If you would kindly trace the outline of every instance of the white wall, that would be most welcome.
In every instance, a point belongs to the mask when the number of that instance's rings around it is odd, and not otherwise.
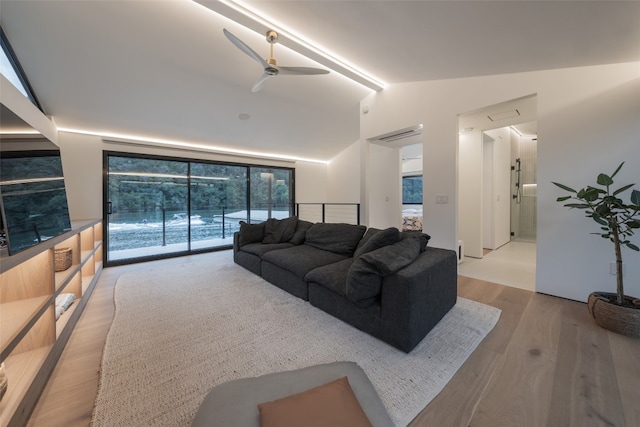
[[[361,203],[361,176],[362,154],[361,141],[356,141],[332,159],[327,166],[326,182],[327,184],[327,202],[338,203]]]
[[[612,173],[621,161],[628,162],[616,178],[616,184],[640,183],[640,63],[593,68],[578,72],[562,70],[557,73],[557,79],[548,82],[547,91],[539,100],[537,222],[537,291],[584,300],[589,292],[597,290],[615,291],[615,277],[609,274],[609,262],[615,260],[611,242],[588,233],[600,231],[596,223],[584,217],[582,212],[569,211],[554,200],[562,193],[550,181],[560,182],[575,188],[593,184],[599,172]],[[626,292],[631,295],[640,296],[640,257],[638,253],[623,248],[623,255],[626,266]],[[636,235],[633,240],[638,244],[640,236]]]
[[[401,208],[402,204],[401,195],[401,170],[400,147],[390,147],[369,143],[368,150],[367,193],[366,211],[369,213],[367,226],[382,229],[390,227],[402,228],[402,217]]]
[[[295,181],[296,202],[301,203],[315,203],[327,201],[327,164],[304,162],[295,162]]]
[[[483,206],[490,210],[482,196],[486,193],[483,189],[483,143],[481,130],[475,130],[459,135],[459,184],[458,207],[457,211],[459,216],[459,239],[464,241],[465,255],[476,258],[483,258]],[[429,229],[425,227],[425,232],[430,233]],[[449,203],[454,203],[451,197]],[[423,212],[426,217],[430,214]]]
[[[425,182],[424,201],[424,228],[432,237],[430,245],[454,249],[458,238],[457,223],[458,137],[457,114],[536,93],[538,104],[538,223],[536,289],[541,292],[584,301],[592,290],[614,289],[614,279],[608,272],[613,253],[610,243],[588,234],[598,229],[574,212],[569,212],[554,200],[560,194],[550,182],[557,181],[576,186],[587,185],[599,171],[612,171],[620,161],[627,159],[630,163],[619,176],[619,182],[640,182],[640,167],[632,160],[640,158],[640,62],[438,81],[393,85],[364,99],[361,104],[370,106],[368,114],[361,116],[361,139],[367,138],[417,123],[423,123],[424,152],[423,173]],[[640,277],[638,254],[627,251],[627,277]],[[640,295],[640,281],[627,280],[627,289],[630,294]],[[448,195],[449,204],[436,204],[436,195]]]

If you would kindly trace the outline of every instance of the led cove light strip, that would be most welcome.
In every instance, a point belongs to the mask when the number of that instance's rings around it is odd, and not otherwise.
[[[317,47],[278,21],[262,16],[260,12],[252,8],[248,5],[239,1],[233,0],[218,0],[218,2],[223,4],[253,21],[272,29],[286,38],[319,56],[327,60],[336,67],[332,69],[331,65],[323,64],[334,71],[366,87],[375,91],[381,90],[385,88],[387,84],[357,68],[328,50]],[[340,68],[347,70],[366,82],[360,81],[340,71]],[[202,4],[206,7],[209,6]]]
[[[213,153],[234,155],[288,161],[301,161],[315,163],[328,164],[330,161],[316,159],[304,158],[281,154],[273,154],[254,151],[233,149],[208,145],[183,142],[182,141],[166,140],[141,137],[129,135],[69,128],[59,127],[57,131],[96,136],[107,139],[111,139],[116,142],[147,145],[157,148],[179,148],[189,150],[203,151]]]

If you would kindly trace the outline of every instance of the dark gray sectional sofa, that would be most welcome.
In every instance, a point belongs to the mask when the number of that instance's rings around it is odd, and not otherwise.
[[[457,293],[457,258],[454,251],[426,246],[430,236],[417,232],[400,232],[394,227],[383,230],[348,224],[311,223],[292,217],[284,220],[271,219],[259,224],[241,223],[240,231],[234,235],[234,261],[238,264],[288,292],[307,301],[316,307],[406,352],[410,352],[456,303]]]

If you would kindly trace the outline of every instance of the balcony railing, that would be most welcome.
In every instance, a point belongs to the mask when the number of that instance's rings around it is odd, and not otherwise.
[[[296,215],[300,219],[312,222],[335,223],[346,223],[360,225],[360,203],[296,203]]]

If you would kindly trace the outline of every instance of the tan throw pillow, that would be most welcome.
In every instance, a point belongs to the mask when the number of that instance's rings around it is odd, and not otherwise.
[[[302,426],[309,427],[372,427],[372,426],[353,392],[346,376],[326,384],[283,398],[269,402],[262,403],[258,405],[260,413],[262,427],[298,427]]]

